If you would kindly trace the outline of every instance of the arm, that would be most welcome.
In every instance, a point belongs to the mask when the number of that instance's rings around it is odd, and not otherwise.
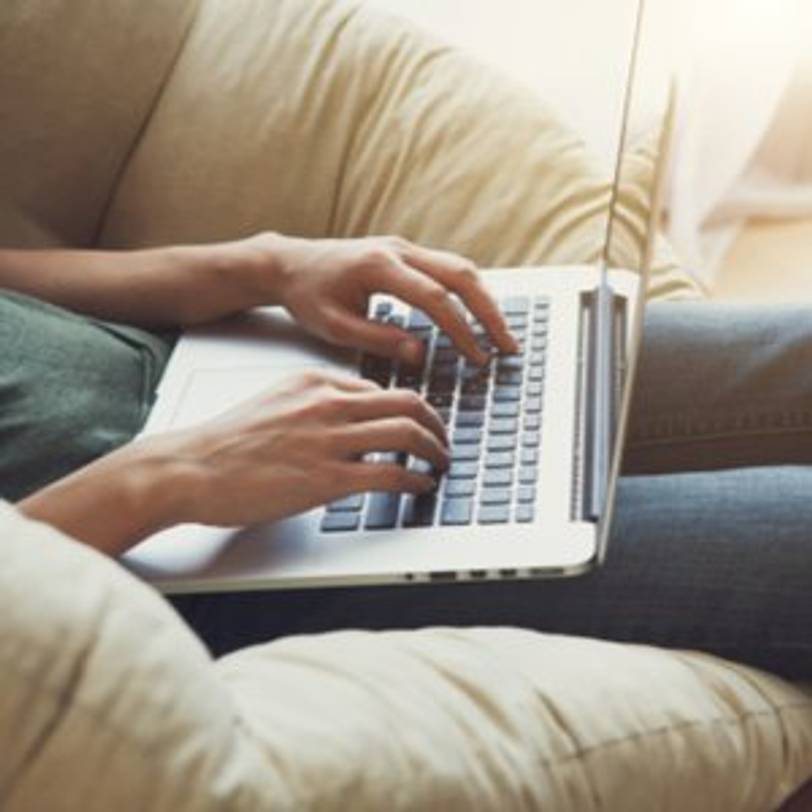
[[[464,355],[478,364],[487,360],[453,294],[483,323],[499,350],[516,353],[517,347],[500,313],[482,285],[472,263],[452,253],[428,249],[393,236],[345,240],[308,240],[269,232],[231,242],[130,251],[0,250],[0,285],[96,317],[150,327],[185,326],[211,321],[260,305],[283,305],[307,331],[333,343],[417,363],[422,352],[422,344],[397,326],[374,323],[367,319],[368,300],[375,292],[389,293],[425,311],[452,339]]]
[[[72,310],[100,318],[148,327],[186,326],[215,319],[253,306],[247,282],[260,259],[246,242],[235,242],[126,251],[68,250],[16,250],[0,249],[0,286],[27,294]],[[275,267],[271,257],[262,256],[269,291],[274,289]]]
[[[119,555],[151,533],[185,522],[231,526],[278,520],[353,493],[375,490],[421,493],[436,487],[433,477],[393,463],[369,462],[368,453],[386,448],[429,461],[437,472],[448,466],[447,436],[439,417],[417,394],[404,390],[383,390],[361,379],[309,372],[195,429],[156,435],[124,447],[19,502],[18,508],[31,518],[51,524],[76,539],[110,555]]]

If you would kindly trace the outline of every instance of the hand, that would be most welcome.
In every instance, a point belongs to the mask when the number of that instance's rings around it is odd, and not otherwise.
[[[310,332],[332,343],[417,364],[421,361],[424,349],[422,342],[396,326],[374,322],[367,318],[369,299],[375,293],[388,293],[424,311],[450,337],[462,354],[475,363],[485,364],[490,356],[480,347],[461,308],[450,294],[456,294],[487,331],[497,348],[506,353],[514,353],[519,350],[496,304],[482,284],[475,267],[471,262],[452,253],[424,248],[397,237],[378,237],[344,240],[308,240],[264,234],[251,239],[256,247],[265,245],[279,272],[273,278],[276,299]]]
[[[449,463],[445,431],[437,413],[413,392],[403,390],[385,391],[365,380],[311,371],[231,411],[198,429],[167,438],[169,455],[188,466],[190,503],[186,507],[184,520],[217,525],[238,525],[277,520],[351,494],[373,490],[421,493],[436,487],[434,478],[393,463],[377,463],[363,457],[375,451],[394,451],[428,460],[437,471],[444,471]]]
[[[437,486],[433,477],[395,464],[370,461],[363,456],[375,451],[393,451],[427,460],[439,472],[448,466],[447,438],[439,417],[419,396],[408,390],[385,391],[360,379],[309,372],[194,429],[163,434],[135,442],[26,499],[19,507],[31,517],[45,521],[100,550],[117,554],[153,532],[183,522],[230,526],[278,520],[353,493],[374,490],[424,493]]]

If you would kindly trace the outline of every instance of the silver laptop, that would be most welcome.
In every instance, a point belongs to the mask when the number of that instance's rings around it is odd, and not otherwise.
[[[425,315],[391,299],[375,298],[370,316],[400,324],[426,342],[427,360],[422,370],[399,368],[396,363],[337,350],[309,337],[278,309],[260,309],[215,326],[192,330],[183,336],[167,368],[145,434],[187,427],[213,416],[286,377],[314,367],[367,376],[385,387],[406,386],[422,393],[440,413],[452,439],[452,465],[435,493],[417,496],[377,492],[360,494],[274,524],[237,528],[184,525],[156,534],[125,555],[126,565],[165,592],[202,592],[344,585],[570,576],[588,571],[604,560],[634,370],[640,344],[645,285],[659,210],[660,172],[654,180],[647,232],[637,268],[610,268],[611,248],[643,27],[644,2],[640,0],[636,12],[602,261],[595,266],[495,269],[482,276],[523,347],[520,355],[494,358],[485,370],[470,367]],[[673,104],[663,120],[659,163],[662,167]],[[423,461],[400,459],[403,465],[421,465]]]

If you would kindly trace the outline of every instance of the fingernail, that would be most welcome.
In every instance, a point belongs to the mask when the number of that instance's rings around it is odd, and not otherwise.
[[[408,340],[404,340],[398,345],[397,350],[398,358],[405,363],[415,365],[420,363],[423,350],[422,345],[418,342]]]

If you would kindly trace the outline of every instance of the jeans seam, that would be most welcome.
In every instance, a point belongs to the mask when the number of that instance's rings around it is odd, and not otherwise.
[[[650,419],[630,432],[629,445],[647,446],[682,439],[690,442],[698,439],[719,440],[737,437],[772,436],[803,433],[812,433],[812,409],[788,409],[771,411],[744,411],[737,414],[713,417],[688,417],[684,415],[672,415]]]

